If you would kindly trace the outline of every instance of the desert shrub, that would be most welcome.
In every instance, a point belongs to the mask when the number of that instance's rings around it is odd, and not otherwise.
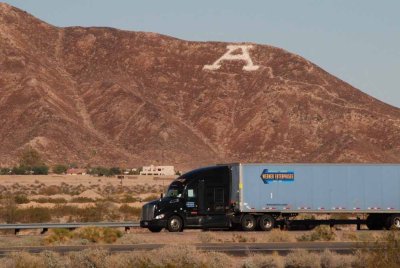
[[[103,241],[107,243],[114,243],[118,238],[122,237],[122,233],[120,230],[116,229],[109,228],[93,227],[84,227],[86,228],[79,229],[76,234],[76,237],[90,241],[88,242],[97,243]]]
[[[271,242],[291,242],[295,240],[287,231],[283,231],[278,229],[274,229],[269,232],[266,232],[263,237],[266,241]]]
[[[108,251],[100,249],[85,249],[85,250],[77,252],[72,253],[69,255],[70,261],[70,267],[81,268],[104,268],[108,267],[106,263],[107,258],[109,255]]]
[[[139,198],[129,195],[124,195],[123,198],[120,199],[120,202],[127,203],[131,203],[140,201],[139,200]]]
[[[71,202],[76,203],[86,203],[95,202],[95,200],[91,198],[87,197],[76,197],[72,199]]]
[[[118,167],[113,167],[111,168],[110,169],[110,173],[113,175],[118,175],[122,174],[122,172],[120,168]]]
[[[7,223],[15,223],[17,220],[17,206],[15,200],[13,196],[9,194],[6,194],[1,201],[2,206],[0,210],[0,215],[1,219]]]
[[[88,169],[88,174],[92,175],[101,176],[105,176],[109,177],[114,175],[110,169],[103,167],[98,166],[100,167],[96,167]]]
[[[247,237],[240,234],[233,234],[232,238],[232,242],[244,243],[249,242],[255,242],[256,239],[253,237]]]
[[[79,238],[86,239],[91,242],[94,243],[100,242],[102,236],[101,229],[102,228],[96,227],[84,227],[86,228],[82,228],[79,230],[77,235]]]
[[[18,222],[31,223],[36,223],[47,222],[51,220],[51,211],[49,208],[33,207],[28,207],[30,208],[18,209],[17,208],[16,215],[16,219]]]
[[[103,228],[103,238],[104,242],[108,243],[112,243],[116,242],[118,238],[121,238],[123,234],[122,233],[120,230],[111,228]]]
[[[39,193],[43,195],[50,195],[61,194],[62,192],[60,187],[56,185],[49,185],[51,186],[44,187],[39,190]]]
[[[260,267],[265,268],[278,268],[283,267],[283,257],[279,256],[279,255],[275,253],[270,255],[257,254],[249,257],[244,260],[242,267],[245,268],[256,268]]]
[[[120,206],[119,211],[122,213],[131,215],[136,217],[140,217],[141,213],[141,208],[133,207],[126,204],[124,204]]]
[[[76,216],[80,214],[81,209],[77,207],[73,206],[57,204],[52,210],[52,215],[59,217],[70,215],[72,215]]]
[[[29,203],[29,200],[26,195],[16,195],[14,198],[15,202],[18,204],[24,204]]]
[[[9,168],[1,168],[0,171],[0,175],[7,175],[11,174],[11,171],[13,171]]]
[[[304,234],[298,237],[297,238],[298,241],[331,241],[335,239],[336,235],[334,231],[328,226],[324,225],[319,225],[321,226],[317,226],[311,233]]]
[[[109,202],[97,202],[94,207],[88,207],[80,210],[79,220],[87,222],[93,221],[112,220],[118,219],[119,215],[117,214],[117,210],[115,209],[115,205]]]
[[[40,256],[36,256],[32,254],[25,252],[13,252],[8,256],[9,262],[9,267],[24,268],[41,268],[45,266],[44,262]]]
[[[121,263],[120,266],[115,266],[108,262],[108,266],[119,267],[219,267],[232,267],[233,265],[232,259],[225,254],[212,252],[204,252],[198,251],[193,245],[175,245],[173,246],[166,246],[160,249],[146,252],[135,252],[123,255],[124,263]]]
[[[68,167],[66,165],[62,165],[58,164],[59,165],[55,165],[52,169],[53,172],[57,174],[65,174],[67,171]]]
[[[217,241],[217,237],[212,233],[208,232],[203,232],[199,234],[198,235],[198,239],[199,239],[201,243],[209,243]]]
[[[44,267],[51,268],[60,268],[65,267],[65,268],[69,266],[67,262],[65,262],[65,260],[66,258],[61,256],[53,251],[44,251],[39,254],[40,258],[41,257],[43,264],[44,262]]]
[[[58,204],[67,203],[67,200],[63,198],[45,198],[41,197],[43,198],[34,199],[33,201],[37,202],[38,203],[51,203]]]
[[[398,267],[400,260],[400,236],[396,231],[392,231],[378,239],[374,242],[366,242],[367,248],[361,251],[361,252],[358,256],[360,260],[358,261],[359,265],[365,265],[362,267]]]
[[[12,174],[15,175],[24,175],[28,173],[29,171],[24,167],[20,166],[18,167],[13,167],[11,171]]]
[[[39,165],[41,166],[33,166],[31,169],[33,175],[48,175],[48,170],[49,170],[48,166],[44,165]]]
[[[286,256],[284,261],[285,265],[283,265],[287,268],[298,268],[302,267],[313,268],[319,268],[320,266],[320,258],[318,254],[309,252],[304,250],[297,250],[290,253]]]
[[[73,233],[69,230],[60,228],[61,229],[53,229],[51,230],[51,234],[45,238],[45,242],[48,243],[55,243],[64,242],[69,240],[73,237]]]
[[[147,202],[159,199],[159,196],[157,195],[149,195],[151,196],[148,196],[142,200],[145,202]]]
[[[322,268],[343,268],[352,267],[352,265],[354,261],[354,257],[350,255],[340,255],[336,253],[329,251],[330,250],[325,250],[320,256],[320,264]]]

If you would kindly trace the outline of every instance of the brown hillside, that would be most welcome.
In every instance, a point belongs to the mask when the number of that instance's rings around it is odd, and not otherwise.
[[[182,168],[221,162],[400,162],[400,110],[374,99],[333,76],[301,57],[275,47],[255,44],[249,51],[252,60],[259,68],[253,71],[243,71],[244,61],[223,61],[219,70],[203,70],[204,65],[211,65],[227,51],[227,43],[215,42],[190,42],[152,33],[131,32],[108,28],[58,28],[45,23],[22,11],[0,2],[0,165],[14,165],[22,149],[29,145],[39,150],[49,164],[75,162],[81,165],[92,164],[131,166],[154,163],[172,164]]]

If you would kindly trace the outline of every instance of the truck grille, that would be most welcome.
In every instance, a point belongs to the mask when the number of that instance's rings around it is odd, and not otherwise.
[[[154,217],[154,215],[155,205],[151,204],[147,204],[143,206],[142,211],[141,220],[148,221],[153,219]]]

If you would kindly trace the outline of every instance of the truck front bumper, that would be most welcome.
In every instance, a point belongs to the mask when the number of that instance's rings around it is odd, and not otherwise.
[[[148,221],[142,220],[140,222],[140,227],[145,228],[150,228],[155,227],[166,228],[167,222],[167,220],[163,219],[159,220],[152,220]]]

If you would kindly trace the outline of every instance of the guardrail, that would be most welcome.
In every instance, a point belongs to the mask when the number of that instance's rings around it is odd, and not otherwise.
[[[56,229],[60,228],[72,230],[83,227],[91,226],[98,227],[122,228],[125,228],[125,231],[129,231],[131,228],[140,226],[138,222],[133,222],[127,221],[129,222],[95,222],[73,223],[39,223],[17,224],[0,224],[0,230],[13,230],[16,235],[22,230],[33,229],[42,229],[41,234],[45,233],[50,229]]]

